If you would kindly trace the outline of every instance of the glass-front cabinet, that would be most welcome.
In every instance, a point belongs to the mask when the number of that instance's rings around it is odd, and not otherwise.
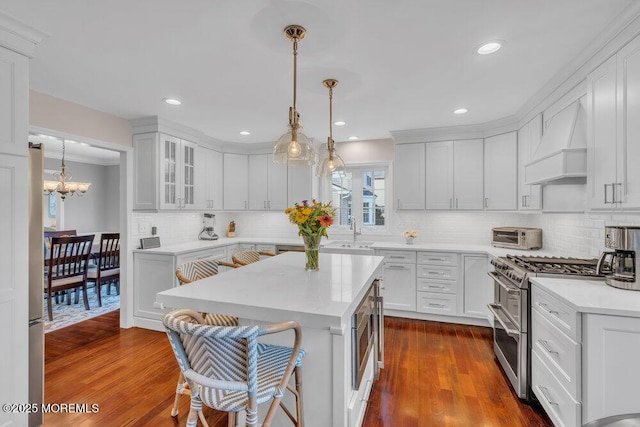
[[[196,191],[195,184],[196,162],[196,155],[197,145],[188,141],[179,139],[168,135],[161,135],[161,151],[162,155],[160,175],[162,179],[161,188],[161,209],[177,209],[192,208],[196,207]]]

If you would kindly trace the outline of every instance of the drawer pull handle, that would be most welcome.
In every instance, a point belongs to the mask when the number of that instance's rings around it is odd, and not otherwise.
[[[403,270],[407,268],[405,266],[393,265],[389,265],[386,267],[390,269],[394,269]]]
[[[444,286],[428,285],[429,288],[443,289],[446,287]]]
[[[548,392],[548,389],[545,387],[540,385],[538,387],[543,395],[543,396],[548,403],[552,405],[559,406],[559,403],[552,400]]]
[[[428,306],[441,308],[445,308],[446,306],[442,304],[430,303],[428,303]]]
[[[428,271],[427,273],[431,275],[442,275],[446,274],[444,272],[440,272]]]
[[[552,314],[556,315],[560,313],[559,312],[550,308],[549,307],[546,303],[540,302],[537,304],[551,314]]]
[[[539,344],[543,347],[543,349],[550,353],[558,355],[559,353],[551,348],[548,342],[548,341],[542,339],[538,339]]]
[[[443,262],[446,260],[443,258],[428,258],[428,261],[439,261]]]
[[[390,255],[389,258],[394,259],[404,259],[404,257],[402,256],[396,256]]]

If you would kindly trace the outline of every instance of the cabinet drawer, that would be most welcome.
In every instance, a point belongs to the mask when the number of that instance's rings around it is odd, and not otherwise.
[[[442,252],[417,252],[417,263],[420,264],[440,265],[451,266],[457,266],[458,262],[458,253]]]
[[[417,290],[420,291],[432,292],[443,293],[457,293],[457,281],[444,281],[428,279],[420,278],[417,281]]]
[[[570,394],[574,400],[581,401],[581,345],[568,337],[557,328],[538,311],[538,309],[532,309],[532,348],[539,356],[561,384]]]
[[[422,265],[417,265],[417,278],[433,279],[440,280],[450,280],[457,281],[458,271],[457,267],[438,266]]]
[[[377,250],[376,253],[377,255],[385,257],[385,262],[404,263],[416,263],[416,252],[412,251],[405,251],[383,250]]]
[[[536,352],[532,352],[532,389],[535,394],[555,426],[581,426],[581,405],[574,400],[558,381],[551,372],[544,364]]]
[[[538,310],[549,321],[560,330],[577,342],[581,341],[579,313],[552,295],[542,289],[534,283],[532,295],[532,307]]]
[[[447,315],[456,315],[456,295],[452,294],[437,293],[431,292],[417,292],[417,312]]]
[[[187,262],[192,261],[204,259],[211,259],[224,260],[226,257],[226,250],[225,246],[220,248],[203,250],[182,255],[177,257],[177,266]]]

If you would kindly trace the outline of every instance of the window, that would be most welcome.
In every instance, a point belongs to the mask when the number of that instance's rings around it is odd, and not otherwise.
[[[342,177],[334,173],[332,177],[331,186],[332,203],[336,210],[334,221],[338,225],[350,226],[352,218],[360,218],[358,226],[385,226],[386,204],[386,187],[387,167],[377,166],[379,167],[347,167],[347,172]]]

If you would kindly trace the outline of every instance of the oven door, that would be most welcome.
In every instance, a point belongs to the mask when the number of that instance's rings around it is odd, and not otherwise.
[[[500,305],[493,303],[488,306],[494,317],[493,323],[494,337],[494,351],[499,362],[518,397],[522,399],[528,399],[529,381],[528,363],[527,334],[518,330],[516,326],[508,317]]]
[[[352,316],[352,388],[355,390],[359,389],[366,365],[368,359],[374,345],[375,320],[376,320],[374,309],[375,297],[373,285],[360,305]]]
[[[493,271],[489,273],[494,281],[494,303],[500,306],[502,311],[502,317],[508,317],[510,322],[516,330],[527,332],[526,303],[522,297],[523,290],[512,283],[504,276],[497,272]]]

